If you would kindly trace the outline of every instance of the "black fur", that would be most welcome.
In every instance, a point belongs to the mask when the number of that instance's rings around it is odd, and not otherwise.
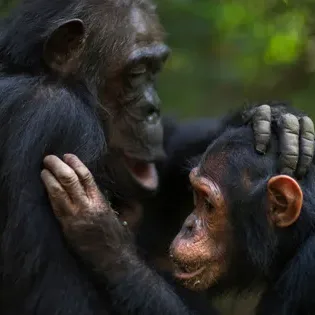
[[[68,86],[66,82],[51,84],[43,78],[24,75],[11,77],[2,74],[0,81],[0,91],[1,151],[0,164],[1,184],[0,188],[1,212],[1,308],[3,314],[94,314],[92,310],[99,307],[97,295],[88,277],[69,253],[62,239],[58,225],[52,214],[50,206],[39,175],[44,156],[52,153],[60,155],[69,152],[75,152],[95,172],[96,162],[105,149],[105,137],[97,118],[93,102],[88,92],[84,90],[84,86],[76,85]]]

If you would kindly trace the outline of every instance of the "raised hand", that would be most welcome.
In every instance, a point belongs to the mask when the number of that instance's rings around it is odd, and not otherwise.
[[[271,138],[272,126],[276,127],[275,131],[278,135],[280,139],[280,145],[279,149],[280,159],[280,167],[282,173],[300,178],[306,174],[312,162],[314,155],[314,143],[315,135],[313,122],[309,117],[294,109],[282,103],[276,103],[270,106],[266,104],[253,107],[243,113],[244,122],[252,122],[256,143],[256,149],[258,152],[265,153]]]
[[[42,171],[41,176],[46,188],[55,214],[63,225],[65,217],[77,217],[89,215],[95,215],[111,210],[109,203],[106,202],[104,197],[99,190],[92,175],[86,166],[74,155],[70,154],[65,154],[63,160],[63,161],[56,156],[52,155],[45,157],[44,162],[45,169]]]
[[[133,250],[130,234],[127,227],[123,226],[105,198],[99,190],[92,175],[86,166],[75,155],[67,154],[63,157],[63,161],[56,156],[51,155],[44,158],[44,169],[41,174],[41,177],[47,190],[50,201],[54,212],[62,227],[66,239],[70,245],[81,258],[91,264],[94,269],[100,269],[110,271],[117,261],[122,259],[123,255],[131,254]]]

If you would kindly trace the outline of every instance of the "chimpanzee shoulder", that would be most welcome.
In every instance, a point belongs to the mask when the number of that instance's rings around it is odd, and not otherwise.
[[[61,155],[73,149],[90,164],[105,149],[105,139],[91,106],[76,94],[76,88],[70,89],[61,83],[56,84],[46,83],[43,78],[24,75],[9,76],[1,75],[0,80],[0,128],[1,134],[0,145],[2,153],[0,159],[0,172],[1,176],[0,197],[2,207],[1,216],[1,272],[2,276],[1,289],[1,303],[3,312],[33,314],[35,309],[40,313],[49,313],[51,308],[81,314],[91,314],[91,305],[96,297],[95,291],[86,274],[81,272],[82,266],[69,252],[63,240],[56,220],[51,216],[49,203],[39,176],[43,157],[51,151]],[[78,137],[84,142],[84,147],[77,143]],[[79,95],[84,95],[82,88]],[[78,297],[82,303],[77,303]],[[16,283],[20,283],[17,289]]]

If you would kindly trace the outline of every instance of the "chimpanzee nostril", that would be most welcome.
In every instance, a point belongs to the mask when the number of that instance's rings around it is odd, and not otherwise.
[[[183,225],[183,229],[184,235],[190,236],[194,233],[196,225],[196,216],[194,214],[190,214],[192,215],[189,215]]]
[[[190,232],[192,232],[194,228],[194,225],[192,224],[190,224],[186,226],[186,230]]]

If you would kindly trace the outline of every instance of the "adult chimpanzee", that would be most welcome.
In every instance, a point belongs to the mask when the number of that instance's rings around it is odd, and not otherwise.
[[[298,248],[309,235],[313,224],[309,214],[302,220],[302,226],[309,220],[307,232],[295,225],[300,214],[302,194],[295,181],[286,175],[281,175],[270,178],[278,170],[277,147],[273,142],[271,152],[259,158],[253,154],[253,136],[248,134],[249,126],[226,131],[207,151],[199,166],[192,171],[191,180],[196,191],[196,211],[188,217],[181,232],[173,244],[172,255],[177,267],[176,276],[191,288],[205,288],[217,282],[216,290],[220,292],[225,289],[248,289],[250,285],[264,281],[268,284],[276,282],[289,260],[295,255]],[[150,314],[157,308],[161,309],[160,303],[167,303],[166,311],[175,314],[189,314],[186,310],[176,308],[180,306],[172,294],[157,276],[137,258],[136,250],[128,236],[128,231],[123,228],[114,213],[106,203],[94,182],[91,174],[78,158],[72,155],[66,155],[63,162],[55,156],[48,156],[44,162],[45,167],[42,176],[51,199],[53,209],[60,221],[66,237],[75,250],[105,280],[111,279],[111,294],[122,304],[137,306],[137,313]],[[304,130],[308,136],[302,141],[304,145],[314,148],[314,128],[304,123]],[[127,298],[121,299],[120,291],[128,288],[120,283],[124,280],[127,282],[129,291],[125,291]],[[146,303],[141,305],[138,298],[139,293],[145,298]],[[248,267],[250,271],[248,276],[239,273],[240,269],[246,272]],[[280,289],[285,293],[290,283],[285,283],[286,287]],[[114,275],[110,266],[116,262]],[[266,180],[270,191],[266,196]],[[276,299],[288,298],[283,294]],[[294,281],[300,275],[294,273]],[[257,199],[262,206],[257,208]],[[243,205],[252,207],[245,210]],[[279,311],[279,301],[275,314]],[[305,181],[313,175],[312,171]],[[113,260],[110,265],[108,256]],[[295,130],[298,133],[298,123]],[[270,201],[266,201],[269,195]]]
[[[39,176],[44,155],[51,153],[59,155],[74,151],[94,171],[99,185],[110,194],[136,194],[136,181],[144,188],[154,190],[158,183],[155,168],[151,162],[163,157],[162,135],[163,131],[159,117],[159,101],[154,88],[155,77],[168,54],[168,49],[162,42],[163,35],[152,5],[145,1],[99,1],[59,0],[55,1],[33,0],[23,2],[2,27],[0,39],[0,122],[0,172],[1,176],[0,193],[1,206],[0,301],[2,314],[96,314],[103,306],[92,280],[82,267],[68,252],[51,212],[49,202]],[[110,153],[105,156],[107,144]]]

